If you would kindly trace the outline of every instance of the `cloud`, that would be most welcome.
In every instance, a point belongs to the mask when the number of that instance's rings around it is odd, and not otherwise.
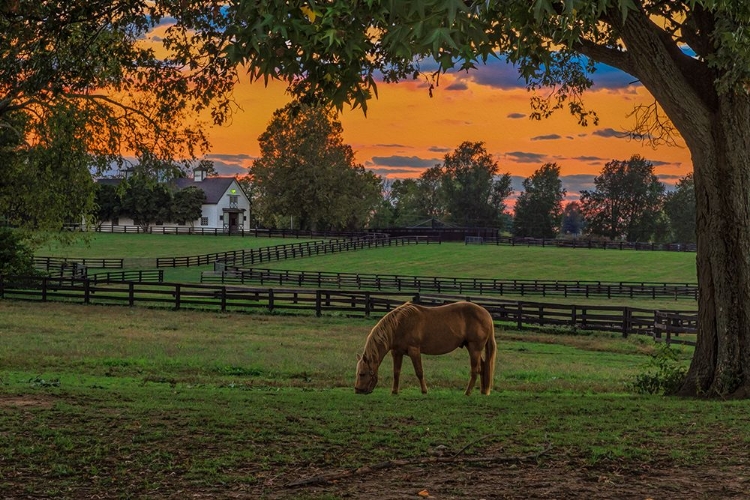
[[[655,167],[670,165],[674,165],[674,163],[672,162],[656,160],[647,160]]]
[[[410,146],[408,146],[403,144],[393,143],[386,144],[380,143],[376,144],[374,144],[375,147],[384,148],[405,148]]]
[[[623,132],[610,128],[606,128],[600,129],[595,130],[592,134],[600,137],[609,138],[626,138],[627,134]]]
[[[256,157],[246,154],[219,154],[214,153],[206,155],[206,159],[207,159],[213,162],[215,170],[219,175],[223,176],[246,175],[251,162]]]
[[[391,156],[376,156],[371,159],[373,165],[384,167],[411,167],[428,168],[433,167],[436,163],[440,163],[442,159],[436,158],[421,158],[417,156],[409,156],[393,155]]]
[[[525,80],[519,75],[518,70],[512,63],[507,62],[505,58],[490,58],[487,63],[478,65],[476,69],[471,70],[467,73],[462,73],[458,78],[462,81],[469,81],[480,85],[503,89],[511,89],[526,88]]]
[[[593,164],[603,163],[602,162],[610,161],[611,160],[606,158],[595,156],[591,156],[583,155],[581,156],[573,157],[570,159]]]
[[[448,86],[445,90],[450,91],[463,91],[468,90],[468,85],[465,81],[461,80],[456,80]]]
[[[380,168],[369,166],[366,168],[371,172],[386,179],[407,178],[411,178],[418,177],[424,170],[424,168],[390,168],[384,167]]]
[[[553,140],[558,140],[563,138],[561,135],[557,134],[547,134],[549,135],[544,135],[532,137],[530,140],[532,141]]]
[[[594,181],[595,175],[589,174],[573,174],[569,175],[559,176],[563,187],[567,191],[569,196],[574,196],[576,200],[579,196],[582,190],[592,190],[595,188]]]
[[[547,155],[544,154],[528,152],[514,151],[516,152],[508,152],[504,154],[512,161],[519,163],[543,163]]]
[[[447,147],[443,147],[433,146],[429,148],[428,147],[428,151],[438,153],[447,153],[451,151],[452,151],[452,149]]]
[[[507,116],[507,118],[513,119],[517,119],[526,118],[527,116],[526,114],[522,113],[515,112],[513,113],[509,113]]]

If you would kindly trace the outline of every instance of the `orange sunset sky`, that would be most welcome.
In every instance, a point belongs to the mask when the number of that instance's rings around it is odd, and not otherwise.
[[[593,188],[593,178],[609,160],[626,160],[635,153],[653,162],[658,177],[669,187],[692,170],[689,152],[684,146],[653,148],[649,145],[622,137],[622,133],[633,125],[629,115],[637,104],[650,104],[654,99],[632,77],[604,65],[593,75],[594,87],[585,95],[585,104],[599,114],[599,124],[580,127],[565,109],[548,119],[537,122],[530,119],[530,95],[515,69],[499,59],[470,73],[451,73],[441,76],[439,86],[430,98],[424,80],[378,85],[379,98],[370,101],[367,117],[359,110],[345,110],[341,116],[345,141],[355,149],[357,161],[384,178],[391,179],[417,176],[424,170],[441,162],[445,153],[452,151],[463,141],[482,141],[498,163],[501,173],[510,172],[515,190],[522,190],[521,181],[547,162],[556,162],[561,168],[561,178],[571,200],[576,198],[579,190]],[[244,73],[234,95],[239,107],[230,124],[210,130],[213,149],[206,157],[214,161],[217,171],[222,175],[244,174],[259,152],[257,138],[265,130],[275,109],[282,107],[290,100],[283,83],[271,82],[267,88],[260,82],[251,84]]]

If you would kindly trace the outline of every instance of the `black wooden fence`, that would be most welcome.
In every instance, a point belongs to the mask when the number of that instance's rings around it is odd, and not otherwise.
[[[321,241],[316,241],[277,245],[252,249],[246,249],[195,256],[181,257],[165,257],[156,259],[156,267],[160,268],[169,267],[184,267],[208,265],[218,263],[222,266],[245,266],[290,259],[365,249],[374,248],[419,244],[440,243],[441,241],[424,237],[403,237],[399,238],[381,237],[365,237],[348,239]]]
[[[399,292],[353,291],[321,289],[312,290],[298,289],[237,287],[196,284],[176,284],[138,282],[134,281],[113,283],[99,282],[89,279],[37,277],[0,277],[0,299],[47,301],[62,301],[85,304],[145,306],[179,309],[201,309],[227,311],[276,310],[312,311],[319,316],[326,312],[339,311],[350,315],[365,316],[385,313],[407,300],[433,305],[464,300],[476,302],[489,310],[495,320],[519,329],[530,326],[619,332],[624,336],[635,334],[661,339],[664,325],[670,325],[669,334],[663,339],[671,342],[692,344],[697,319],[694,311],[660,311],[629,307],[568,305],[506,300],[481,296],[406,294]],[[673,338],[681,334],[683,338]]]
[[[251,284],[289,286],[382,290],[490,295],[532,295],[568,297],[573,296],[586,297],[668,299],[684,298],[697,300],[698,288],[696,284],[685,283],[628,282],[579,281],[567,280],[511,280],[507,279],[440,277],[306,271],[295,271],[252,268],[220,271],[209,271],[201,273],[201,283],[238,284]]]

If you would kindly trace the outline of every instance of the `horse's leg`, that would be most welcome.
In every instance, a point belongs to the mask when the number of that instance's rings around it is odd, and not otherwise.
[[[398,394],[399,386],[400,375],[404,353],[394,350],[392,351],[393,365],[393,377],[392,394]]]
[[[470,358],[470,380],[466,389],[465,393],[467,396],[471,394],[472,391],[475,386],[477,377],[481,371],[481,349],[477,348],[477,346],[473,344],[469,344],[467,348]]]
[[[414,367],[415,373],[420,383],[422,393],[425,394],[427,393],[427,388],[426,383],[424,379],[424,375],[421,360],[421,354],[419,348],[409,348],[408,354],[412,361]]]

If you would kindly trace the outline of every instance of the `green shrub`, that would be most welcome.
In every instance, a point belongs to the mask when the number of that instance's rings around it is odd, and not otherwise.
[[[646,371],[636,376],[635,380],[630,385],[630,389],[637,393],[644,394],[671,394],[677,391],[685,378],[687,370],[683,364],[679,361],[679,352],[666,343],[658,345],[655,353],[654,353],[646,366]]]
[[[0,228],[0,275],[32,276],[36,273],[33,264],[33,253],[26,245],[18,232],[8,228]]]

